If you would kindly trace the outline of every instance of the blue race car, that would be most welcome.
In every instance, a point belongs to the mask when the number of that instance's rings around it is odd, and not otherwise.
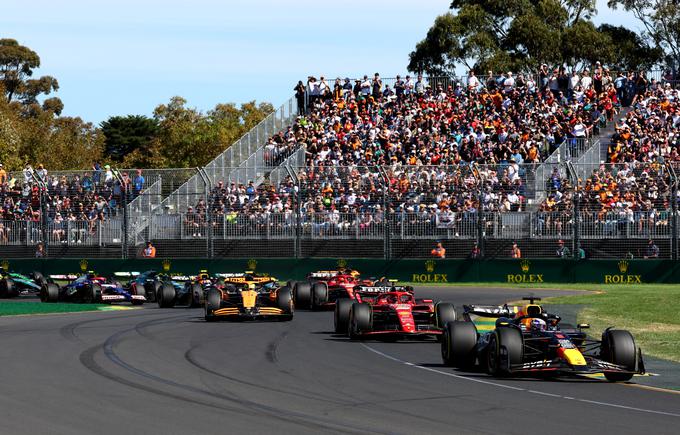
[[[120,283],[98,275],[91,271],[89,271],[81,275],[50,275],[51,282],[44,286],[41,292],[41,300],[44,302],[67,302],[100,303],[129,302],[134,305],[142,305],[146,300],[145,292],[132,293],[124,288]],[[53,280],[64,280],[69,282],[65,285],[59,286]]]
[[[118,272],[114,274],[117,277],[128,277],[132,278],[124,287],[133,294],[141,293],[144,291],[148,302],[157,302],[161,308],[173,307],[176,305],[191,305],[191,287],[187,286],[187,282],[191,281],[193,277],[160,272],[153,270],[149,270],[144,272]]]

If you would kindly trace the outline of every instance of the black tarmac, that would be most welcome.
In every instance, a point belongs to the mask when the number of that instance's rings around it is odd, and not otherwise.
[[[2,355],[0,410],[0,432],[11,434],[151,434],[284,433],[288,434],[349,433],[412,434],[416,433],[597,434],[678,434],[680,425],[680,395],[634,386],[587,379],[534,380],[530,379],[495,379],[480,373],[461,372],[442,366],[437,342],[351,342],[332,333],[332,312],[297,312],[292,322],[205,323],[201,309],[159,309],[152,305],[140,310],[63,315],[0,318],[0,336]],[[418,296],[461,303],[500,303],[521,298],[522,290],[430,287],[418,290]],[[535,291],[537,295],[554,295],[569,292]]]

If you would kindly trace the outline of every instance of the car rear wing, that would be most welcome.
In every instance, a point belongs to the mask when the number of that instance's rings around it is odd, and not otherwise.
[[[514,317],[519,310],[519,306],[513,306],[503,305],[499,306],[485,305],[463,305],[464,313],[470,315],[475,315],[485,317],[493,317],[497,318],[504,317]]]
[[[58,274],[54,275],[47,276],[51,279],[56,280],[69,281],[73,281],[77,279],[77,278],[82,275],[68,274]]]
[[[140,272],[132,271],[128,272],[114,272],[114,274],[113,274],[115,277],[128,278],[136,277],[140,275]]]
[[[308,278],[326,279],[331,278],[332,278],[339,275],[341,273],[338,271],[315,271],[317,272],[312,272],[308,274]]]
[[[197,277],[198,276],[178,275],[171,275],[169,276],[172,281],[183,282],[191,281],[196,279]]]
[[[264,275],[256,275],[251,272],[245,272],[243,273],[220,273],[214,274],[215,277],[222,278],[227,282],[232,283],[242,283],[246,282],[246,275],[251,275],[254,282],[259,283],[265,283],[275,281],[277,281],[276,278],[270,276]]]
[[[382,293],[386,293],[394,291],[408,292],[410,293],[414,290],[410,287],[400,286],[365,286],[362,285],[354,287],[354,293],[364,294],[369,295],[369,294],[373,295]]]

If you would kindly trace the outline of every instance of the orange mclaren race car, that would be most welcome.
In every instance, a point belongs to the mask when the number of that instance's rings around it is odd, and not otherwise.
[[[462,319],[449,322],[445,325],[441,349],[444,364],[460,368],[480,368],[495,376],[518,375],[530,376],[549,375],[578,375],[602,373],[608,381],[627,381],[635,374],[645,374],[645,369],[641,351],[630,332],[607,327],[599,340],[590,339],[584,331],[590,326],[581,323],[577,328],[567,325],[560,325],[560,316],[545,312],[542,306],[535,303],[540,298],[528,297],[529,303],[524,306],[482,306],[474,305],[464,306]]]
[[[291,291],[288,286],[280,286],[275,278],[269,276],[259,275],[252,272],[230,274],[217,274],[216,276],[224,279],[224,286],[220,288],[214,287],[207,291],[205,305],[205,321],[213,321],[221,319],[240,320],[278,320],[287,321],[293,318],[294,308]]]

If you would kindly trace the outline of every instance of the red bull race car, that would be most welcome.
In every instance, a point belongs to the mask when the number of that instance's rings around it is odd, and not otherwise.
[[[320,310],[324,309],[333,308],[338,300],[343,299],[353,299],[355,286],[361,285],[366,286],[376,285],[389,286],[391,282],[383,278],[378,280],[374,279],[361,279],[358,271],[349,269],[318,271],[309,273],[305,281],[295,282],[290,282],[288,285],[293,289],[294,301],[297,308],[304,309]]]
[[[394,285],[386,286],[375,285],[371,286],[357,285],[353,290],[353,297],[349,299],[340,299],[335,306],[334,324],[336,333],[348,335],[352,339],[381,338],[391,340],[408,337],[437,338],[441,336],[443,328],[446,323],[456,319],[453,304],[441,302],[435,304],[431,299],[415,299],[412,288]]]
[[[568,325],[560,325],[560,316],[546,312],[536,302],[541,298],[527,297],[529,303],[524,306],[491,306],[465,305],[461,319],[449,322],[445,324],[441,348],[443,362],[447,365],[463,369],[479,368],[494,376],[522,375],[527,376],[546,376],[603,374],[608,381],[626,381],[636,374],[645,374],[645,369],[641,349],[637,347],[631,332],[607,327],[600,340],[590,339],[584,331],[590,326],[582,323],[575,328]]]

